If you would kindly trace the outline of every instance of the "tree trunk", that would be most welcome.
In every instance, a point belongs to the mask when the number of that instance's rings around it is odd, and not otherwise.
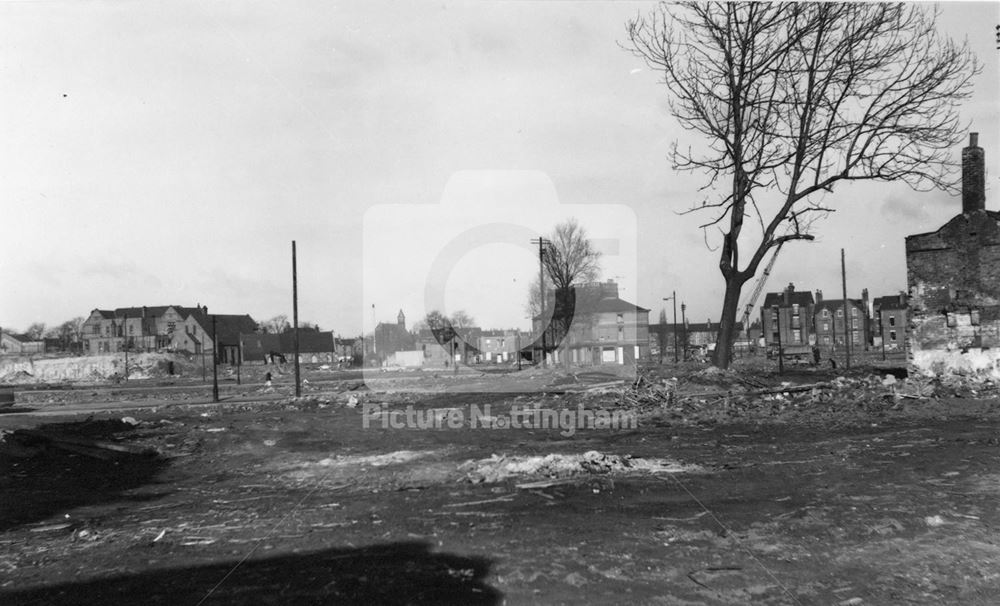
[[[734,341],[738,334],[736,327],[742,285],[746,282],[736,275],[726,277],[726,285],[723,308],[721,313],[716,345],[713,358],[714,366],[724,369],[728,368],[733,356]]]

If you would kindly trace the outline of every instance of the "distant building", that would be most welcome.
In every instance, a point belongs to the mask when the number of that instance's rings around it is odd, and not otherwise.
[[[516,353],[521,346],[527,344],[528,340],[517,330],[488,330],[481,333],[477,339],[478,361],[488,363],[505,363],[511,361],[516,361]]]
[[[610,279],[606,282],[583,285],[575,289],[575,305],[572,323],[566,335],[560,342],[546,344],[552,362],[583,366],[610,364],[624,365],[646,360],[650,358],[649,310],[618,297],[618,284]],[[536,316],[533,320],[535,334],[541,334],[541,319]],[[535,345],[540,356],[540,339]]]
[[[405,313],[400,309],[395,323],[378,323],[374,331],[374,356],[380,360],[386,360],[394,352],[414,350],[416,341],[413,335],[407,331]]]
[[[869,296],[867,289],[863,289],[861,299],[848,299],[845,319],[845,307],[843,299],[824,300],[822,296],[822,291],[816,290],[816,302],[813,308],[815,342],[821,349],[834,351],[844,349],[846,339],[850,340],[852,352],[867,350],[870,344],[871,322],[868,311]]]
[[[896,295],[877,297],[873,300],[873,320],[875,333],[880,340],[879,345],[883,346],[886,351],[893,351],[905,348],[905,339],[907,334],[908,306],[906,295],[902,293]]]
[[[244,362],[259,362],[266,363],[295,362],[295,331],[287,331],[279,334],[245,333],[239,335]],[[300,329],[298,348],[300,363],[335,364],[341,356],[332,332]],[[352,341],[347,343],[353,345]]]
[[[1000,213],[985,209],[985,159],[983,149],[978,146],[978,133],[971,133],[969,146],[962,150],[962,211],[934,232],[913,235],[906,237],[906,255],[909,303],[909,352],[913,370],[935,373],[982,371],[1000,379]]]
[[[172,305],[166,306],[120,308],[113,310],[94,309],[83,324],[83,350],[85,354],[101,354],[122,352],[126,350],[134,352],[151,351],[179,351],[197,354],[214,352],[212,321],[215,317],[215,331],[218,335],[220,362],[234,364],[238,356],[240,333],[254,331],[258,324],[248,315],[208,314],[206,306],[187,307]]]
[[[799,350],[804,351],[816,342],[813,332],[813,311],[814,301],[812,293],[808,291],[796,291],[794,285],[790,283],[784,291],[768,293],[765,297],[761,310],[761,324],[766,347],[771,351],[777,351],[779,344],[787,351]]]
[[[0,331],[0,354],[15,354],[19,355],[41,353],[45,353],[45,344],[43,340],[36,340],[24,334],[17,334]]]

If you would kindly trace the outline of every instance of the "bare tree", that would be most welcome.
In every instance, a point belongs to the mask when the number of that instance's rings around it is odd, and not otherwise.
[[[267,334],[280,334],[290,329],[291,326],[286,315],[277,315],[261,323],[261,330]]]
[[[555,227],[548,239],[550,243],[543,255],[543,264],[547,275],[555,291],[565,290],[582,283],[595,280],[599,273],[600,252],[595,249],[587,236],[586,231],[576,220],[571,218]]]
[[[587,236],[586,230],[573,218],[557,225],[547,239],[548,245],[543,249],[542,264],[547,280],[545,298],[545,307],[551,314],[547,347],[555,348],[568,333],[575,317],[581,318],[576,287],[596,279],[600,270],[600,252],[596,250]],[[529,291],[528,310],[532,317],[539,316],[542,308],[542,289],[537,278]]]
[[[712,217],[701,227],[718,229],[721,239],[719,266],[726,285],[714,364],[726,368],[731,358],[741,286],[754,277],[767,252],[785,241],[813,239],[813,220],[831,211],[821,200],[837,183],[860,180],[903,181],[918,189],[955,190],[957,168],[949,152],[961,141],[957,107],[971,92],[971,78],[981,70],[968,47],[940,37],[935,29],[936,13],[919,4],[734,2],[730,3],[681,3],[662,6],[627,23],[628,49],[661,74],[671,96],[670,109],[683,128],[699,136],[698,146],[672,147],[674,169],[705,172],[707,198],[684,212],[708,212]],[[758,229],[743,231],[747,217]]]
[[[458,310],[451,315],[449,319],[452,326],[457,329],[463,329],[475,326],[475,320],[468,313],[463,310]]]
[[[46,326],[45,323],[39,322],[33,323],[26,329],[24,334],[31,339],[36,341],[42,339],[45,333]]]

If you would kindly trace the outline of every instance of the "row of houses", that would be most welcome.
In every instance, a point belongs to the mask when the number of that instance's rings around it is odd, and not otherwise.
[[[821,292],[797,291],[791,283],[783,292],[768,294],[761,309],[763,337],[769,347],[844,347],[847,343],[856,348],[906,349],[911,370],[936,374],[955,372],[985,372],[1000,379],[1000,212],[986,209],[985,172],[985,152],[978,144],[978,133],[971,133],[968,146],[962,150],[962,181],[961,212],[934,231],[908,236],[905,240],[907,292],[874,298],[870,306],[866,289],[859,299],[824,300]]]
[[[875,298],[873,305],[869,300],[868,290],[863,288],[860,299],[824,299],[822,291],[799,291],[791,283],[781,292],[771,292],[766,295],[760,311],[763,343],[771,352],[780,348],[789,353],[802,352],[817,345],[822,350],[838,351],[849,343],[852,349],[860,351],[876,348],[892,351],[902,349],[905,344],[907,316],[907,298],[903,293]]]
[[[424,328],[413,331],[407,330],[405,313],[400,309],[395,323],[379,323],[375,328],[365,355],[372,365],[412,367],[447,367],[456,364],[515,363],[519,360],[535,362],[546,359],[549,363],[580,366],[625,365],[650,358],[649,310],[619,298],[618,284],[610,280],[606,282],[581,285],[573,289],[574,304],[568,318],[563,322],[552,322],[537,316],[533,318],[533,329],[530,333],[515,329],[499,330],[484,330],[477,327],[460,327]],[[549,297],[553,301],[556,295],[550,290]]]

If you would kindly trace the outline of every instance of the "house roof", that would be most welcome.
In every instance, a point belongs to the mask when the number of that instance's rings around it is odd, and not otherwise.
[[[873,304],[876,309],[906,309],[908,306],[907,297],[901,294],[879,297],[874,298]]]
[[[104,319],[110,319],[115,317],[114,312],[115,311],[109,310],[94,309],[92,313],[96,312]]]
[[[193,317],[209,336],[213,336],[213,317],[215,321],[215,326],[218,334],[217,338],[220,343],[233,344],[238,343],[241,333],[255,332],[258,324],[247,314],[240,315],[222,314],[205,314],[201,309],[197,310],[190,310],[186,317]]]
[[[113,313],[115,317],[123,317],[127,315],[128,318],[139,318],[144,317],[163,316],[169,308],[173,308],[179,312],[182,317],[186,316],[188,309],[177,305],[169,305],[169,306],[135,307],[116,308]]]
[[[789,295],[789,303],[785,305],[785,291],[781,292],[775,292],[767,293],[764,300],[763,307],[774,307],[772,306],[784,307],[792,305],[807,306],[814,304],[813,296],[811,291],[792,291]]]
[[[31,338],[28,335],[20,333],[15,333],[3,332],[2,334],[22,343],[29,343],[35,340]]]

